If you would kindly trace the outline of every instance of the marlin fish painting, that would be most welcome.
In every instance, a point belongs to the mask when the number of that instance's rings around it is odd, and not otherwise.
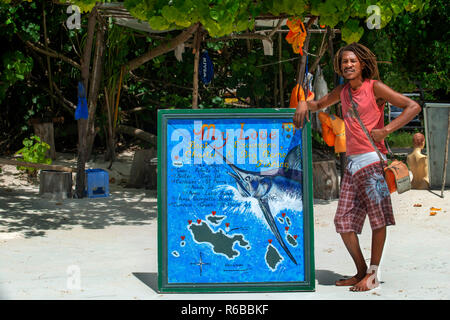
[[[280,199],[282,195],[295,193],[302,188],[302,181],[301,150],[301,146],[297,145],[296,147],[292,148],[286,157],[283,165],[280,169],[274,170],[270,173],[262,174],[258,172],[249,171],[241,169],[231,163],[222,155],[223,159],[231,169],[228,173],[236,182],[238,192],[244,197],[250,197],[256,199],[265,219],[271,230],[281,246],[292,261],[297,266],[297,262],[284,241],[278,229],[269,205],[269,201],[275,199]],[[219,154],[218,150],[214,150]]]

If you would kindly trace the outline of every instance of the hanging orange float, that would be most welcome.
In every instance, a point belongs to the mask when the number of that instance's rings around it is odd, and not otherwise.
[[[298,19],[294,20],[288,19],[286,23],[290,30],[285,39],[286,39],[289,44],[291,44],[293,49],[294,53],[300,53],[300,55],[303,55],[302,47],[307,35],[306,29],[301,19]]]
[[[346,152],[346,148],[345,127],[344,121],[338,117],[334,115],[323,112],[319,112],[318,117],[321,122],[322,130],[322,136],[327,145],[331,147],[334,146],[335,150],[335,153],[342,153]]]
[[[290,102],[290,108],[296,108],[298,104],[299,101],[305,101],[305,96],[304,91],[301,85],[297,84],[293,89],[291,93]],[[308,95],[306,101],[309,101],[314,100],[314,92],[308,90]]]

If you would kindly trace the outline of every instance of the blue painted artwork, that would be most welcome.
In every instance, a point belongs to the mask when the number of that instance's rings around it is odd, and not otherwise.
[[[294,128],[291,118],[282,119],[254,118],[206,119],[169,119],[167,126],[167,236],[167,275],[169,284],[198,283],[206,284],[221,283],[295,282],[305,280],[303,196],[302,130]]]

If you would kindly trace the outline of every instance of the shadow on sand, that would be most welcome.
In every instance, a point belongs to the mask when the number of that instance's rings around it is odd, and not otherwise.
[[[158,274],[156,273],[132,273],[135,277],[141,281],[155,292],[159,293],[158,288]]]
[[[338,274],[332,271],[326,270],[316,270],[316,279],[318,280],[318,284],[328,286],[334,286],[336,281],[345,278],[349,278],[349,276],[345,276],[340,274]]]
[[[316,270],[316,279],[318,280],[318,284],[328,286],[335,286],[336,281],[344,278],[348,278],[351,276],[346,276],[327,270]],[[142,272],[144,273],[133,273],[134,276],[141,281],[151,289],[158,293],[158,273],[148,273]]]
[[[101,229],[114,225],[143,225],[148,224],[157,217],[156,191],[141,189],[122,189],[110,190],[110,196],[102,198],[93,198],[54,200],[42,198],[35,191],[19,190],[14,190],[10,188],[0,188],[0,234],[5,232],[9,233],[18,232],[22,234],[27,238],[38,236],[45,236],[46,230],[68,230],[77,225],[87,229]]]

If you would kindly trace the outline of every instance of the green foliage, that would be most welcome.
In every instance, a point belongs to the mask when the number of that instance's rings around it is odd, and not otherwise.
[[[329,0],[325,1],[317,0],[270,0],[264,1],[242,0],[126,0],[122,2],[127,10],[136,18],[148,22],[153,29],[160,30],[179,29],[188,27],[196,23],[200,22],[212,37],[219,37],[227,35],[233,32],[239,32],[254,28],[254,20],[258,15],[263,14],[302,16],[309,14],[320,17],[320,23],[332,27],[340,24],[343,29],[343,40],[349,42],[358,41],[364,32],[361,24],[367,17],[366,9],[370,5],[377,5],[381,11],[381,26],[385,27],[391,19],[404,11],[415,11],[423,8],[430,0],[408,0],[382,1],[368,0],[364,2],[357,0]],[[91,11],[98,0],[72,0],[71,3],[79,6],[82,12]],[[0,0],[4,3],[9,3],[9,0]]]
[[[368,16],[366,10],[369,5],[378,5],[381,10],[381,26],[383,27],[395,16],[406,10],[414,11],[422,8],[430,0],[410,0],[382,1],[368,0],[364,2],[357,0],[329,0],[325,1],[317,0],[271,0],[263,1],[241,0],[124,0],[124,6],[136,18],[148,22],[153,29],[162,30],[186,28],[196,23],[200,22],[212,37],[220,37],[231,33],[254,29],[254,19],[261,14],[271,14],[276,15],[285,14],[296,16],[316,15],[320,17],[320,23],[333,27],[340,25],[345,31],[344,40],[350,42],[359,40],[364,31],[362,24]],[[89,11],[95,4],[97,0],[72,0],[71,2],[81,7],[82,11]]]
[[[389,61],[393,64],[380,64],[381,79],[398,91],[410,91],[416,88],[415,81],[422,81],[428,95],[441,98],[450,86],[448,80],[448,31],[441,26],[448,25],[448,6],[444,0],[429,1],[415,0],[269,0],[265,1],[243,0],[123,0],[124,5],[133,16],[149,23],[152,28],[171,31],[156,38],[113,24],[107,19],[106,47],[99,105],[104,104],[104,88],[106,87],[111,104],[115,106],[121,65],[178,35],[180,30],[200,22],[212,38],[253,30],[255,17],[269,14],[298,16],[319,15],[319,24],[341,29],[334,40],[335,50],[344,42],[360,41],[375,51],[379,60]],[[72,124],[75,133],[62,139],[61,143],[76,144],[76,130],[73,118],[58,102],[51,110],[49,94],[42,89],[48,88],[47,64],[45,55],[31,52],[17,36],[35,43],[43,44],[42,1],[25,2],[0,0],[0,21],[4,21],[0,38],[7,45],[4,56],[0,56],[0,66],[9,65],[12,69],[1,68],[0,86],[8,86],[5,99],[0,102],[0,141],[6,135],[17,138],[16,151],[24,136],[18,135],[17,127],[28,130],[27,119],[41,116],[45,113],[53,116],[65,116],[68,126]],[[202,49],[207,49],[214,66],[214,80],[208,85],[199,84],[199,108],[234,108],[223,101],[228,91],[236,92],[238,98],[256,107],[279,107],[278,50],[277,40],[274,36],[274,56],[264,56],[261,40],[235,40],[202,42]],[[191,108],[194,55],[190,49],[186,49],[182,62],[178,62],[172,53],[159,56],[130,73],[125,72],[119,107],[119,121],[156,134],[156,112],[158,108]],[[46,0],[47,26],[51,48],[79,62],[86,38],[87,14],[82,14],[82,29],[68,31],[63,24],[67,16],[65,5],[52,5]],[[80,75],[79,70],[58,59],[50,58],[53,80],[61,91],[64,98],[77,104],[76,85]],[[284,84],[284,100],[286,105],[295,82],[298,60],[290,60],[297,57],[283,38],[282,60],[290,61],[282,63]],[[381,30],[369,30],[366,26],[368,5],[378,5],[381,10]],[[334,86],[331,58],[327,52],[320,62],[330,89]],[[323,37],[313,33],[308,52],[317,53]],[[91,10],[96,0],[74,0],[70,2],[80,6],[83,12]],[[105,108],[99,107],[96,126],[106,123],[108,117]],[[309,56],[309,67],[316,57]],[[12,83],[3,79],[8,74]]]
[[[52,160],[46,157],[46,153],[51,147],[46,143],[41,141],[40,137],[36,136],[37,135],[33,135],[29,138],[24,138],[23,143],[24,147],[15,153],[18,155],[22,155],[23,159],[19,159],[19,161],[23,161],[27,162],[36,163],[51,164]],[[37,170],[35,168],[19,166],[16,168],[19,170],[24,170],[30,175],[35,175]]]
[[[364,30],[359,24],[358,20],[353,19],[349,19],[342,28],[341,30],[342,40],[343,40],[347,43],[358,42],[364,32]]]
[[[2,56],[3,64],[3,69],[0,73],[0,102],[5,98],[5,94],[7,89],[13,85],[18,81],[24,80],[26,76],[30,73],[33,67],[33,61],[31,57],[27,57],[20,51],[9,51]]]
[[[391,62],[379,64],[382,80],[395,90],[402,92],[416,91],[419,85],[425,90],[426,100],[448,100],[450,89],[450,52],[449,46],[450,30],[444,26],[450,24],[450,7],[447,0],[435,0],[424,6],[421,11],[402,13],[395,17],[391,23],[381,30],[372,30],[364,34],[362,42],[370,45],[377,56],[377,60]]]
[[[397,131],[389,135],[386,139],[390,147],[395,148],[412,148],[413,144],[413,135],[419,131],[417,130],[416,130],[412,132],[404,131]]]

